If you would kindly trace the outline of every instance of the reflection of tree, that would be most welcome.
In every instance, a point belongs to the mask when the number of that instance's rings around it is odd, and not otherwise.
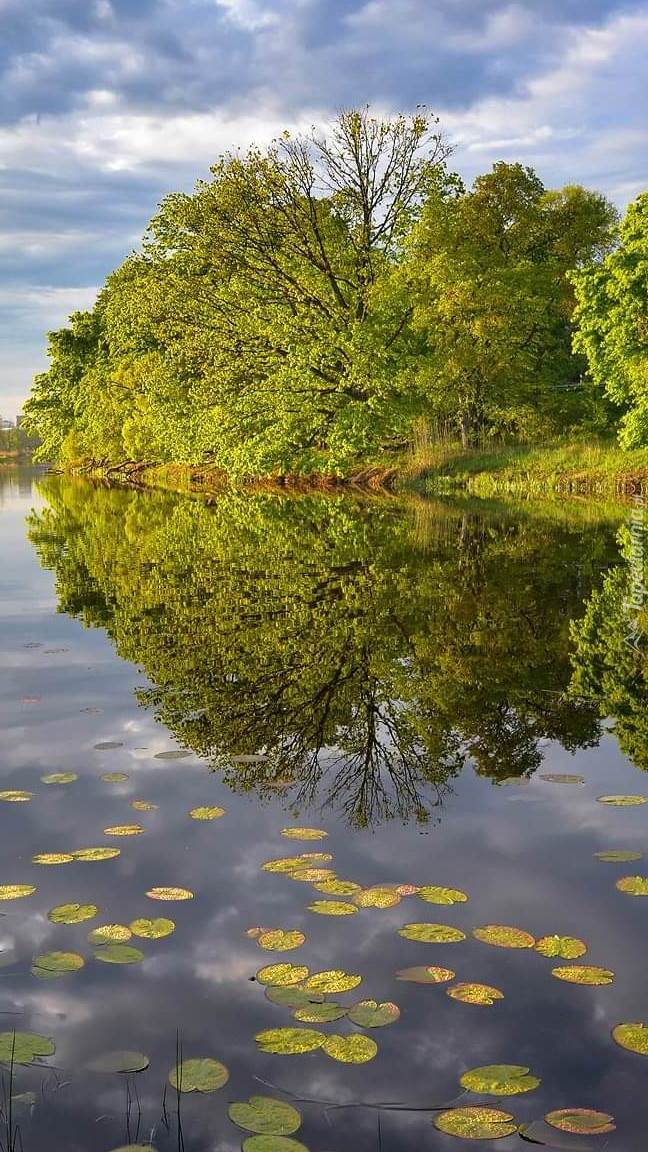
[[[644,547],[633,554],[628,531],[623,531],[620,539],[621,549],[626,561],[612,569],[605,577],[601,588],[593,592],[587,603],[584,617],[571,625],[575,645],[571,691],[596,702],[601,716],[614,718],[614,730],[622,750],[638,767],[648,771],[648,602],[640,614],[631,604],[633,568],[643,558],[643,587],[648,586],[648,548]],[[639,576],[634,572],[635,581],[641,583]],[[643,538],[648,545],[648,536],[644,531]]]
[[[43,487],[51,507],[31,518],[31,536],[44,566],[55,569],[60,607],[92,626],[105,627],[123,657],[143,666],[152,685],[138,695],[183,742],[211,760],[232,787],[268,795],[283,789],[295,809],[314,801],[332,804],[358,825],[393,816],[426,820],[463,764],[472,759],[479,772],[497,778],[531,772],[542,760],[541,741],[552,736],[571,749],[597,741],[595,706],[568,699],[568,621],[584,592],[590,591],[609,545],[606,532],[553,524],[545,518],[485,516],[468,509],[414,507],[414,514],[387,501],[364,504],[344,499],[225,494],[212,504],[157,492],[138,493],[49,478]]]

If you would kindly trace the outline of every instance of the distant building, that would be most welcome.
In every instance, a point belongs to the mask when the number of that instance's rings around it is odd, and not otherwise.
[[[13,421],[0,416],[0,430],[9,430],[15,427]]]

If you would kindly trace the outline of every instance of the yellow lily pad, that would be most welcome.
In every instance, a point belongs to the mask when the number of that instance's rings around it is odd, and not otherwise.
[[[199,821],[212,821],[220,818],[225,815],[225,809],[218,806],[204,806],[194,808],[189,811],[189,816],[193,819]]]
[[[387,909],[400,904],[401,897],[395,888],[390,888],[379,886],[375,886],[360,891],[353,896],[354,903],[361,908],[370,908]]]
[[[295,1008],[293,1012],[293,1017],[302,1023],[315,1024],[328,1023],[335,1022],[347,1015],[347,1009],[343,1006],[332,1002],[320,1003],[312,1003],[312,1002]]]
[[[533,948],[536,942],[535,938],[527,932],[514,927],[501,925],[486,925],[473,930],[473,936],[481,941],[497,947],[512,948]]]
[[[357,914],[358,909],[355,905],[338,900],[316,900],[308,906],[308,910],[317,914],[329,916],[347,916]]]
[[[131,922],[129,926],[131,933],[137,937],[151,939],[159,939],[167,937],[173,933],[175,929],[175,924],[172,920],[165,918],[158,918],[154,919],[137,919]]]
[[[629,876],[621,878],[616,882],[616,888],[623,893],[637,897],[644,896],[648,896],[648,877],[638,876]]]
[[[122,837],[136,836],[140,835],[144,832],[144,828],[138,824],[131,824],[127,825],[123,825],[111,826],[104,828],[104,834],[109,836]]]
[[[479,1139],[498,1140],[514,1134],[517,1130],[517,1125],[512,1115],[501,1110],[480,1106],[467,1106],[449,1110],[441,1113],[434,1118],[434,1126],[443,1133],[465,1139]]]
[[[613,1117],[609,1114],[585,1108],[578,1108],[570,1109],[564,1108],[547,1113],[544,1118],[546,1123],[559,1130],[579,1135],[590,1135],[610,1133],[616,1129]]]
[[[593,985],[600,986],[612,984],[614,977],[614,972],[596,966],[578,965],[567,965],[567,966],[552,968],[552,975],[558,979],[568,982],[583,985]]]
[[[12,803],[28,802],[32,799],[34,794],[31,792],[19,790],[6,790],[1,792],[0,793],[0,801]]]
[[[304,989],[325,994],[335,994],[352,990],[362,982],[362,976],[355,974],[349,974],[341,970],[328,970],[315,973],[308,977],[304,982]]]
[[[36,891],[36,886],[32,885],[15,885],[0,885],[0,901],[6,901],[28,897]]]
[[[295,930],[291,930],[285,931],[280,929],[276,929],[262,934],[258,939],[257,943],[262,949],[282,952],[296,949],[300,947],[304,944],[306,937],[301,931]]]
[[[261,866],[264,871],[290,874],[296,870],[330,862],[334,858],[329,853],[310,853],[292,857],[278,858],[267,861]]]
[[[329,895],[338,896],[351,896],[360,891],[362,886],[354,882],[342,880],[335,878],[318,881],[314,885],[315,890]]]
[[[594,853],[595,858],[603,862],[623,863],[636,861],[642,858],[643,854],[641,851],[621,850],[607,850]]]
[[[538,940],[534,949],[546,957],[553,958],[575,959],[585,954],[587,950],[586,944],[580,939],[555,935],[544,937]]]
[[[290,986],[300,984],[309,976],[309,969],[305,966],[296,966],[289,963],[266,965],[256,973],[256,980],[263,985]]]
[[[96,847],[94,848],[86,848],[74,851],[72,855],[75,860],[91,862],[103,861],[116,858],[121,854],[121,849],[114,847]]]
[[[480,1094],[495,1095],[514,1095],[523,1093],[533,1090],[539,1086],[541,1080],[530,1074],[529,1067],[513,1065],[492,1065],[478,1067],[470,1070],[463,1074],[460,1079],[461,1086],[469,1090]]]
[[[399,934],[407,939],[423,943],[450,943],[462,941],[466,939],[465,933],[454,927],[442,924],[428,923],[413,923],[405,925],[398,930]]]
[[[605,795],[597,797],[598,802],[609,805],[622,807],[639,806],[648,802],[648,797],[637,795]]]
[[[310,883],[318,882],[335,877],[334,869],[314,867],[305,867],[296,869],[288,874],[290,879],[301,882]]]
[[[144,800],[133,800],[130,805],[134,810],[141,811],[152,811],[158,809],[158,805]]]
[[[74,773],[51,773],[41,777],[41,782],[47,785],[65,785],[74,782],[78,780],[78,775]]]
[[[124,943],[131,939],[132,933],[130,929],[125,925],[117,923],[111,923],[99,926],[88,933],[88,941],[93,944],[116,943]]]
[[[327,837],[328,833],[321,829],[309,827],[288,827],[281,830],[281,835],[287,838],[299,840],[319,840]]]
[[[446,990],[449,997],[462,1002],[477,1005],[488,1006],[505,997],[499,989],[485,984],[464,982],[453,986]]]
[[[325,1036],[322,1047],[326,1055],[339,1062],[353,1064],[361,1064],[371,1061],[376,1055],[379,1047],[372,1038],[361,1034],[351,1035],[337,1035],[333,1034]]]
[[[637,1054],[648,1056],[648,1025],[641,1022],[635,1023],[623,1023],[614,1027],[612,1031],[612,1037],[618,1045]]]
[[[98,913],[98,907],[92,904],[82,905],[78,903],[69,903],[52,908],[48,914],[48,919],[53,923],[68,924],[68,925],[81,923],[94,918]]]
[[[456,975],[454,971],[446,968],[434,966],[416,966],[400,970],[395,974],[398,980],[424,984],[434,984],[448,982],[454,979]]]
[[[423,886],[418,889],[417,895],[426,902],[439,905],[451,905],[457,903],[468,902],[468,897],[466,893],[460,890],[451,888],[434,886]]]
[[[186,901],[194,898],[194,893],[187,889],[179,887],[156,887],[147,891],[146,895],[151,899],[162,901]]]
[[[76,858],[71,853],[40,853],[32,856],[32,863],[40,865],[60,865],[72,862]]]
[[[315,1050],[323,1046],[325,1035],[317,1030],[305,1028],[279,1028],[264,1030],[256,1035],[255,1039],[261,1051],[272,1054],[288,1055],[301,1054]]]
[[[101,780],[106,783],[113,784],[123,783],[129,780],[128,774],[121,772],[109,772],[101,775]]]
[[[394,1002],[385,1002],[379,1003],[374,1000],[365,1000],[357,1003],[348,1011],[348,1017],[354,1024],[364,1028],[373,1028],[386,1026],[394,1023],[400,1018],[400,1009]]]

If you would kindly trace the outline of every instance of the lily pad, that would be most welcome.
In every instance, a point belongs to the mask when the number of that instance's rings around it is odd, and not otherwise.
[[[293,1017],[302,1023],[317,1024],[334,1022],[346,1016],[348,1009],[341,1005],[331,1002],[324,1003],[311,1003],[296,1008],[293,1012]]]
[[[304,988],[310,991],[320,992],[324,994],[335,994],[352,990],[362,982],[362,976],[354,974],[349,974],[341,970],[328,970],[312,974],[304,982]]]
[[[28,1065],[34,1063],[36,1058],[50,1056],[55,1053],[55,1044],[51,1038],[34,1033],[8,1031],[10,1032],[0,1032],[0,1063],[5,1064],[17,1064]]]
[[[265,992],[266,997],[270,1002],[293,1008],[300,1008],[318,1001],[322,1003],[324,999],[323,995],[308,991],[295,985],[268,985]]]
[[[110,1150],[113,1152],[156,1152],[152,1145],[148,1144],[144,1145],[140,1144],[130,1144],[126,1146],[121,1146],[118,1148]]]
[[[0,792],[0,801],[12,803],[28,802],[32,799],[34,794],[32,792],[17,790],[8,790]]]
[[[97,915],[99,910],[97,906],[90,904],[83,905],[76,903],[69,903],[52,908],[48,914],[48,918],[52,923],[69,924],[67,925],[77,924],[92,919]]]
[[[305,867],[296,869],[288,874],[290,879],[300,882],[309,883],[319,882],[326,879],[330,879],[335,877],[335,873],[333,869],[316,867]]]
[[[303,1028],[280,1028],[265,1030],[257,1034],[255,1038],[261,1051],[272,1054],[300,1054],[316,1050],[322,1046],[326,1038],[324,1034],[313,1029]]]
[[[41,782],[47,785],[64,785],[69,784],[78,780],[78,775],[74,773],[51,773],[41,777]]]
[[[566,959],[575,959],[585,954],[587,950],[586,944],[577,938],[565,937],[555,935],[544,937],[538,940],[535,946],[535,950],[545,956],[551,958],[558,957]]]
[[[259,1134],[247,1138],[242,1145],[242,1152],[308,1152],[308,1148],[299,1141],[287,1136]]]
[[[36,886],[32,885],[0,885],[0,901],[6,901],[28,897],[36,891]]]
[[[144,832],[144,828],[138,824],[131,824],[127,825],[123,825],[111,826],[104,828],[104,834],[110,836],[121,837],[136,836],[140,835]]]
[[[308,906],[308,910],[320,915],[333,916],[345,916],[357,914],[358,909],[355,905],[338,900],[316,900]]]
[[[260,969],[256,974],[256,980],[265,985],[276,985],[291,986],[300,984],[309,976],[309,969],[305,966],[296,966],[289,963],[268,965]]]
[[[137,811],[152,811],[158,809],[158,805],[144,800],[133,800],[130,806]]]
[[[110,750],[118,748],[123,747],[123,742],[117,741],[103,741],[94,745],[94,750]]]
[[[457,903],[468,902],[468,897],[466,893],[460,890],[451,888],[434,886],[423,886],[418,888],[417,895],[426,902],[439,905],[451,905]]]
[[[140,962],[144,960],[144,953],[140,950],[130,945],[119,943],[109,943],[95,949],[94,955],[96,959],[104,963],[120,965],[128,965]]]
[[[648,1056],[648,1025],[641,1022],[635,1023],[623,1023],[615,1026],[612,1032],[612,1037],[618,1045],[637,1054]]]
[[[395,887],[391,888],[375,886],[360,891],[353,896],[354,903],[361,908],[371,908],[386,909],[398,905],[401,898]]]
[[[87,938],[90,943],[98,945],[109,943],[124,943],[131,939],[132,933],[130,928],[124,925],[117,923],[112,923],[99,926],[89,932]]]
[[[474,1068],[461,1075],[460,1082],[465,1089],[481,1094],[496,1095],[514,1095],[523,1093],[533,1090],[539,1086],[541,1080],[530,1074],[529,1067],[513,1065],[492,1065]]]
[[[616,882],[616,888],[622,892],[636,897],[641,896],[648,896],[648,877],[643,877],[638,876],[629,876],[621,878]]]
[[[220,818],[225,815],[225,809],[218,806],[204,806],[194,808],[189,811],[189,816],[193,819],[199,821],[212,821]]]
[[[211,1058],[195,1058],[182,1061],[172,1069],[168,1077],[170,1084],[180,1092],[191,1092],[210,1093],[221,1089],[229,1079],[229,1071],[226,1066],[219,1061]]]
[[[494,946],[508,948],[533,948],[536,942],[534,937],[527,932],[511,926],[495,925],[487,925],[473,930],[473,935],[476,939]]]
[[[325,1036],[322,1047],[328,1056],[339,1062],[353,1064],[361,1064],[371,1061],[376,1055],[379,1047],[372,1038],[361,1034],[343,1036],[334,1034]]]
[[[72,862],[76,858],[71,853],[40,853],[32,856],[32,864],[53,866],[60,865]]]
[[[576,965],[567,965],[567,966],[552,968],[552,975],[558,979],[575,984],[603,986],[611,984],[614,979],[614,972],[596,966]]]
[[[648,802],[648,797],[637,795],[605,795],[597,797],[598,802],[609,805],[622,807],[639,806]]]
[[[386,1026],[394,1023],[400,1018],[400,1009],[395,1003],[389,1002],[378,1003],[374,999],[357,1002],[348,1012],[348,1018],[356,1025],[366,1028],[374,1028]]]
[[[239,1127],[247,1131],[275,1136],[282,1135],[289,1135],[297,1131],[301,1125],[301,1115],[295,1108],[283,1101],[267,1096],[253,1096],[245,1103],[231,1103],[228,1109],[228,1114],[231,1121]]]
[[[348,896],[353,895],[361,890],[361,886],[355,882],[342,880],[334,878],[314,883],[315,890],[329,895],[340,896]]]
[[[479,1139],[498,1140],[514,1134],[517,1130],[517,1125],[512,1115],[502,1110],[479,1106],[467,1106],[442,1112],[434,1118],[434,1126],[443,1133],[465,1139]]]
[[[580,1135],[604,1134],[614,1131],[616,1127],[613,1117],[606,1113],[584,1108],[565,1109],[550,1111],[544,1118],[546,1123],[559,1130]]]
[[[32,974],[42,979],[58,979],[70,973],[78,971],[84,967],[85,962],[82,956],[73,952],[54,951],[34,957],[31,968]]]
[[[450,943],[462,941],[466,939],[465,933],[458,929],[447,925],[431,923],[410,923],[397,930],[401,936],[407,939],[423,943]]]
[[[476,1005],[489,1006],[505,997],[499,989],[485,984],[464,982],[453,986],[447,989],[447,996],[462,1002]]]
[[[296,827],[292,828],[282,828],[281,835],[287,838],[299,840],[319,840],[327,837],[328,833],[321,829],[309,827]]]
[[[132,934],[140,938],[155,939],[159,939],[167,937],[173,933],[175,929],[175,924],[172,920],[164,918],[159,918],[155,919],[139,919],[132,921],[129,927]]]
[[[564,784],[581,785],[585,783],[585,779],[582,775],[570,774],[546,773],[540,774],[540,778],[551,783]]]
[[[453,980],[457,974],[454,971],[446,968],[434,966],[417,966],[399,970],[396,974],[397,980],[412,982],[422,984],[434,984],[447,982]]]
[[[191,751],[182,749],[174,749],[155,754],[155,758],[167,761],[177,760],[187,758],[193,754]]]
[[[635,861],[641,859],[644,854],[640,851],[618,850],[607,850],[598,852],[594,854],[595,858],[603,862],[625,863]]]
[[[128,774],[121,772],[110,772],[102,775],[101,780],[106,783],[114,784],[127,782],[129,778]]]
[[[311,853],[297,856],[273,859],[265,862],[261,867],[265,871],[289,874],[297,870],[309,867],[316,864],[324,864],[330,862],[333,858],[331,854],[325,853]]]
[[[179,887],[156,887],[149,890],[146,894],[149,898],[160,901],[186,901],[194,898],[194,893],[187,889]]]
[[[116,858],[121,854],[121,849],[114,847],[96,847],[94,848],[86,848],[74,851],[73,856],[74,860],[93,862],[103,861]]]
[[[304,934],[297,930],[291,930],[285,931],[280,929],[276,929],[262,934],[258,939],[257,944],[264,950],[278,951],[282,952],[296,949],[300,947],[304,944],[306,938]]]
[[[136,1073],[146,1070],[150,1063],[148,1056],[136,1051],[125,1050],[105,1053],[90,1061],[88,1067],[93,1071],[103,1073],[128,1074]]]

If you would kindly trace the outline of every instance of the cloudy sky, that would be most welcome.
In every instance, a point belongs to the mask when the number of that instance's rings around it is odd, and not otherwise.
[[[135,245],[160,196],[176,187],[190,188],[223,148],[271,138],[280,128],[322,121],[341,107],[367,102],[384,111],[405,110],[423,102],[436,112],[456,146],[454,165],[468,179],[501,157],[533,164],[547,185],[578,181],[607,192],[622,206],[648,184],[648,2],[609,0],[251,0],[0,0],[0,414],[14,416],[27,393],[31,376],[45,364],[45,331],[63,322],[70,310],[89,305],[104,276]]]

